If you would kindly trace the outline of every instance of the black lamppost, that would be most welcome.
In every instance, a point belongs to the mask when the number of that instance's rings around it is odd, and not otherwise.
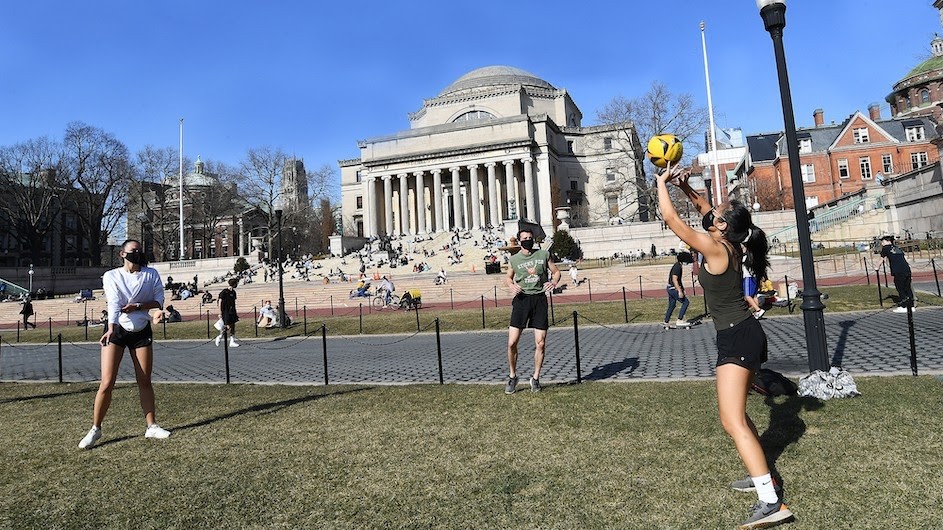
[[[278,236],[278,278],[279,296],[278,300],[279,310],[279,327],[283,328],[287,327],[284,296],[283,283],[282,228],[282,210],[280,202],[275,204],[275,212],[277,224]]]
[[[782,38],[785,25],[786,0],[755,0],[766,28],[773,40],[783,110],[786,141],[797,229],[800,258],[803,279],[802,302],[800,306],[803,312],[810,371],[819,370],[828,370],[830,366],[827,350],[823,309],[820,292],[817,288],[815,275],[808,215],[805,205],[805,193],[800,171],[800,163],[795,121]]]

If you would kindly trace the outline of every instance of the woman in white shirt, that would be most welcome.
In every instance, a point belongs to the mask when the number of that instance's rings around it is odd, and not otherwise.
[[[79,444],[80,449],[90,449],[101,437],[101,426],[110,404],[118,370],[125,348],[129,349],[139,390],[140,401],[147,424],[145,438],[165,439],[172,434],[158,425],[155,416],[155,399],[151,379],[153,360],[153,339],[149,309],[162,309],[164,300],[164,289],[159,274],[155,269],[144,266],[146,262],[140,241],[129,239],[122,244],[120,253],[124,265],[103,274],[103,283],[107,304],[108,318],[103,335],[100,339],[102,378],[94,403],[93,426]]]

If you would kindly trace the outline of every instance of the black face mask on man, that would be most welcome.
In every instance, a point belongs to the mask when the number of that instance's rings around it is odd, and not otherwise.
[[[535,243],[536,242],[532,239],[524,239],[526,240],[521,240],[520,243],[521,247],[526,250],[529,251],[533,250]]]
[[[133,251],[129,251],[125,253],[125,259],[131,263],[137,265],[144,265],[146,262],[145,258],[144,253],[139,250],[135,250]]]

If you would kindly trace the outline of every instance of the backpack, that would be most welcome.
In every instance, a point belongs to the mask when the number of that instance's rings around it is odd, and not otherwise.
[[[757,373],[753,382],[751,385],[751,389],[759,394],[766,396],[796,395],[798,390],[798,385],[794,382],[780,373],[770,369],[765,368],[761,368]]]

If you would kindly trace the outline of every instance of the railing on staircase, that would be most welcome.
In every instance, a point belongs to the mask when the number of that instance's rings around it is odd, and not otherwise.
[[[812,234],[823,231],[846,222],[850,219],[869,210],[883,208],[883,196],[872,198],[862,196],[826,210],[813,211],[815,215],[809,222],[809,229]],[[791,242],[798,239],[797,225],[790,225],[768,233],[767,236],[772,244]]]

